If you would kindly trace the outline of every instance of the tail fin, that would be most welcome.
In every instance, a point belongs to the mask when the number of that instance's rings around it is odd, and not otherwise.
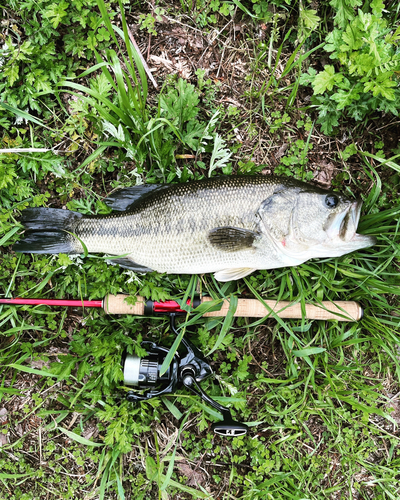
[[[24,253],[42,253],[46,254],[67,253],[79,253],[83,251],[82,247],[78,240],[70,233],[74,233],[74,228],[76,223],[82,216],[82,214],[66,210],[47,208],[28,208],[22,212],[21,221],[25,228],[24,239],[18,242],[14,246],[14,251]]]

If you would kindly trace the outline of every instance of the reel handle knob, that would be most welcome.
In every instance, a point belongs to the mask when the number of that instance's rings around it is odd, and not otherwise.
[[[227,437],[228,436],[235,437],[245,435],[248,431],[248,426],[242,423],[237,422],[233,420],[224,420],[213,424],[212,427],[213,432],[219,435]]]

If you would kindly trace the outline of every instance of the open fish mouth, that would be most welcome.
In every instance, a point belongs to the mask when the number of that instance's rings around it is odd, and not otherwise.
[[[335,241],[338,246],[338,255],[342,255],[345,253],[372,246],[376,243],[376,238],[372,236],[364,235],[359,234],[356,232],[360,217],[362,205],[362,200],[359,200],[349,203],[347,207],[340,213],[336,214],[326,230],[326,232],[331,242],[330,247]]]
[[[341,214],[342,220],[340,224],[339,231],[339,238],[343,241],[348,242],[359,236],[356,232],[358,224],[360,217],[362,204],[362,200],[358,200],[348,205],[350,206]]]

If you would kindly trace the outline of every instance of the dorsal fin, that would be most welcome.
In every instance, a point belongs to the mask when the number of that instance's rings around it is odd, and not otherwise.
[[[164,189],[169,186],[165,184],[144,184],[125,188],[119,190],[105,198],[104,203],[114,211],[128,211],[132,209],[135,204],[141,201],[155,191]]]

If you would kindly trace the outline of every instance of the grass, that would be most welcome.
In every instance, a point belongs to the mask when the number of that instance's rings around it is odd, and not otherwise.
[[[19,106],[17,84],[11,84],[2,95],[3,120],[14,123],[15,114],[24,120],[3,133],[1,147],[13,151],[0,154],[1,291],[3,296],[103,298],[107,293],[141,294],[154,300],[186,299],[199,291],[218,300],[224,297],[273,298],[304,303],[325,300],[359,300],[365,315],[358,323],[243,318],[207,319],[195,314],[180,322],[180,331],[210,357],[217,378],[203,383],[207,393],[230,407],[234,419],[250,425],[250,435],[229,440],[212,435],[210,428],[219,415],[187,391],[134,406],[125,400],[120,361],[123,350],[140,355],[142,339],[176,348],[168,319],[105,315],[101,310],[55,310],[43,306],[0,307],[0,493],[11,500],[49,499],[132,499],[203,498],[231,500],[286,499],[397,499],[399,495],[400,440],[399,275],[399,153],[391,138],[398,129],[389,115],[361,122],[360,137],[352,137],[343,116],[339,137],[322,135],[298,76],[322,51],[312,32],[296,44],[297,32],[286,27],[297,18],[271,17],[275,35],[262,46],[257,39],[259,27],[236,41],[228,38],[223,2],[217,5],[220,32],[215,52],[237,43],[225,68],[219,64],[227,84],[195,72],[188,78],[165,76],[161,92],[147,88],[146,72],[129,38],[124,12],[129,24],[140,6],[105,5],[100,0],[89,31],[77,31],[76,48],[98,36],[98,45],[81,56],[71,55],[66,67],[75,67],[75,74],[59,75],[53,88],[30,90],[40,109]],[[377,236],[377,246],[339,258],[310,261],[298,267],[256,272],[239,282],[219,283],[212,276],[136,275],[93,256],[34,256],[13,254],[11,246],[19,236],[19,213],[24,207],[50,205],[91,213],[108,213],[103,198],[113,189],[141,182],[184,182],[215,174],[259,173],[262,169],[309,180],[324,173],[335,188],[365,200],[359,232]],[[170,2],[162,3],[165,15],[212,34],[211,3],[197,4],[197,19],[179,18]],[[65,35],[62,20],[74,15],[61,3],[57,13],[47,2],[38,3],[44,29]],[[252,69],[248,77],[229,78],[239,53]],[[139,30],[134,36],[148,43],[149,35]],[[177,34],[191,39],[191,28]],[[336,170],[330,175],[328,162],[336,163]],[[28,57],[29,47],[25,43],[20,52]],[[251,7],[234,2],[242,12]],[[122,13],[122,30],[117,25],[118,14]],[[28,32],[22,15],[19,26]]]

